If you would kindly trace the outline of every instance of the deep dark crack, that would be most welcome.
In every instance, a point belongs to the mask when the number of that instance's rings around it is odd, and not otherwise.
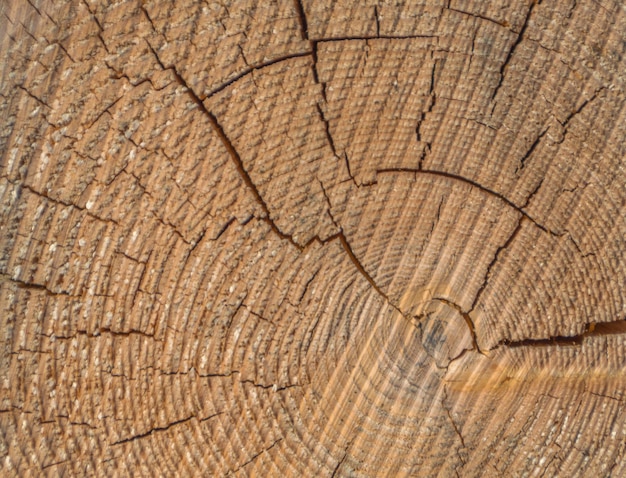
[[[296,11],[298,15],[298,21],[300,25],[301,30],[302,40],[309,40],[308,23],[305,11],[301,0],[294,0],[294,4]]]
[[[626,319],[616,321],[596,323],[592,322],[586,325],[584,333],[568,336],[553,336],[546,338],[515,340],[517,341],[507,340],[503,340],[489,350],[493,350],[501,346],[505,346],[514,348],[521,347],[549,347],[578,346],[582,345],[585,339],[591,337],[604,337],[616,335],[626,335]]]
[[[263,219],[280,238],[288,241],[298,249],[302,250],[303,246],[296,242],[291,235],[284,233],[276,224],[273,219],[268,206],[244,165],[242,159],[217,118],[205,105],[193,89],[180,74],[174,65],[170,66],[165,66],[160,59],[155,49],[150,45],[152,51],[159,64],[163,70],[171,70],[176,78],[179,84],[184,87],[192,100],[206,117],[228,152],[240,176],[257,201],[260,205],[265,215]]]
[[[338,158],[337,152],[333,138],[330,131],[330,127],[329,122],[326,118],[324,113],[320,105],[316,103],[317,110],[321,120],[323,122],[326,136],[334,156]]]
[[[492,95],[492,101],[496,96],[503,83],[504,78],[504,74],[507,67],[512,58],[514,53],[519,46],[522,41],[527,28],[528,27],[530,18],[535,6],[540,2],[533,0],[530,6],[528,11],[523,25],[519,32],[517,37],[510,49],[504,61],[501,66],[499,71],[500,79]]]
[[[531,145],[525,154],[520,158],[518,168],[517,166],[515,170],[515,174],[517,174],[525,168],[526,162],[534,152],[536,148],[540,143],[542,139],[549,129],[547,126],[537,137]]]

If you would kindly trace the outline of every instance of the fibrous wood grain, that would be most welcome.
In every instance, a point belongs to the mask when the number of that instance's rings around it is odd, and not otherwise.
[[[3,475],[98,476],[620,476],[626,475],[626,10],[620,1],[316,1],[31,0],[0,2],[0,381],[0,467]]]

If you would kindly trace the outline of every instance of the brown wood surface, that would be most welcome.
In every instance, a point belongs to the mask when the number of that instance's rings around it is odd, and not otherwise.
[[[626,8],[620,0],[520,1],[398,0],[223,0],[0,0],[0,470],[2,476],[547,476],[626,476]]]

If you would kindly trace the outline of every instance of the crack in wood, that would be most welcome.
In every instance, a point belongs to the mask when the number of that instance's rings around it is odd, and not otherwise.
[[[82,297],[74,295],[69,292],[62,290],[53,290],[49,289],[46,285],[28,281],[13,277],[10,274],[0,273],[0,284],[4,283],[3,282],[15,284],[18,288],[22,289],[38,291],[42,291],[47,295],[55,297],[61,296],[70,297],[76,298],[77,297]]]
[[[405,313],[396,305],[395,305],[376,283],[369,273],[366,270],[354,253],[342,230],[338,234],[341,244],[356,268],[361,274],[370,284],[375,291],[386,301],[388,305],[397,311],[401,315],[410,321],[409,315]]]
[[[294,0],[294,4],[298,17],[298,21],[300,26],[301,32],[302,40],[309,40],[308,27],[308,23],[305,11],[301,0]]]
[[[157,339],[154,334],[135,329],[131,329],[124,331],[120,331],[114,330],[109,327],[100,327],[93,332],[89,332],[85,330],[78,330],[72,335],[65,336],[59,335],[52,335],[40,334],[55,340],[71,340],[83,335],[88,338],[95,338],[99,337],[103,334],[107,334],[112,336],[129,337],[135,335],[145,337],[160,342],[161,340]]]
[[[273,442],[270,446],[260,451],[254,455],[247,461],[240,465],[235,469],[231,470],[226,473],[226,476],[237,473],[239,471],[251,463],[263,454],[271,450],[278,443],[284,439],[280,438]]]
[[[303,251],[304,247],[296,242],[291,235],[284,233],[276,224],[272,218],[269,208],[245,167],[242,159],[215,115],[209,111],[200,98],[181,75],[179,73],[174,65],[167,67],[161,61],[156,51],[151,47],[152,51],[163,70],[172,70],[175,76],[180,85],[184,87],[192,100],[197,106],[200,111],[206,116],[214,130],[227,150],[238,173],[261,207],[266,216],[263,219],[280,238],[288,241],[298,249]]]
[[[151,25],[152,29],[155,33],[160,34],[159,30],[156,27],[144,4],[142,2],[139,6],[139,7]]]
[[[68,460],[64,460],[55,462],[48,464],[42,466],[41,469],[44,470],[48,469],[52,467],[62,465],[66,463],[69,463],[73,460],[66,459]]]
[[[551,336],[547,338],[531,338],[513,341],[511,340],[503,340],[488,350],[493,350],[501,346],[505,346],[514,348],[521,347],[531,347],[578,346],[582,345],[585,339],[591,337],[606,337],[616,335],[626,335],[626,319],[622,319],[617,321],[607,322],[592,322],[586,325],[584,333],[568,336]]]
[[[503,83],[505,70],[507,67],[514,53],[522,41],[525,33],[528,26],[531,15],[536,5],[541,1],[533,0],[530,6],[523,25],[516,39],[512,45],[503,63],[500,68],[499,74],[500,78],[499,82],[493,92],[491,99],[493,101]]]
[[[524,169],[527,161],[540,143],[542,139],[549,129],[547,126],[538,136],[526,152],[519,161],[519,165],[516,167],[515,172],[516,175]]]
[[[374,15],[376,30],[376,37],[379,38],[380,38],[380,19],[379,15],[378,8],[375,4],[374,6]]]
[[[105,50],[109,54],[111,54],[105,41],[102,35],[104,31],[103,26],[95,13],[91,9],[87,1],[88,0],[83,0],[83,3],[86,7],[91,17],[95,22],[98,28],[98,32],[97,35]],[[144,9],[144,14],[145,12],[147,16],[147,11],[146,13]],[[149,21],[151,19],[148,17]]]
[[[481,286],[478,290],[471,306],[467,312],[468,316],[474,310],[486,288],[492,273],[492,269],[498,260],[501,253],[509,247],[521,230],[525,217],[521,216],[516,227],[504,244],[497,249],[492,260],[487,267],[484,280]]]
[[[433,56],[433,52],[431,51],[432,68],[431,71],[429,89],[428,95],[430,99],[427,111],[422,111],[416,127],[416,138],[418,142],[422,142],[422,131],[421,131],[427,116],[431,114],[435,106],[437,99],[437,95],[435,91],[437,61]],[[431,142],[426,141],[424,146],[421,152],[418,161],[417,169],[422,170],[424,160],[430,153],[432,149]]]
[[[399,40],[422,39],[436,39],[439,37],[435,35],[382,35],[376,36],[372,35],[368,36],[367,35],[363,36],[346,36],[338,37],[318,38],[312,41],[320,43],[331,42],[354,41],[391,40]]]
[[[596,99],[600,93],[606,89],[604,86],[596,90],[591,97],[584,100],[579,107],[572,111],[562,122],[558,121],[567,133],[567,128],[569,123],[571,119],[577,115],[582,112],[585,107]]]
[[[620,398],[610,395],[589,391],[588,393],[595,396],[603,398],[607,398],[615,401],[620,402],[624,401],[624,398]]]
[[[307,292],[309,287],[320,272],[320,268],[313,273],[313,274],[307,281],[300,296],[298,300],[299,305],[302,301]]]
[[[456,12],[464,15],[480,19],[488,22],[505,28],[509,28],[509,24],[506,21],[502,22],[496,20],[486,16],[458,9],[449,6],[445,8],[450,11]]]
[[[334,141],[330,131],[330,127],[329,122],[326,118],[324,113],[319,103],[316,103],[316,107],[320,118],[324,125],[324,128],[327,139],[332,151],[333,155],[337,158],[339,158],[337,154],[337,150],[336,150]]]
[[[344,452],[341,459],[338,462],[334,469],[331,475],[331,478],[335,478],[340,469],[345,461],[348,455],[348,453],[356,437],[352,437],[345,447]]]
[[[250,384],[255,387],[267,390],[270,389],[274,392],[278,392],[290,389],[296,387],[302,387],[302,384],[290,384],[282,386],[278,386],[276,383],[272,384],[265,384],[257,383],[250,379],[245,379],[240,381],[240,383],[245,384]]]
[[[482,191],[499,199],[518,212],[524,217],[533,223],[537,227],[550,235],[560,237],[564,233],[558,233],[549,229],[544,225],[538,222],[526,212],[525,207],[536,190],[531,194],[524,205],[520,206],[516,204],[501,193],[490,189],[475,181],[460,175],[443,171],[425,169],[409,168],[388,168],[376,170],[376,174],[386,174],[409,173],[417,175],[422,174],[430,175],[448,178],[466,183]],[[376,182],[371,184],[378,184]]]
[[[17,85],[15,86],[25,92],[28,96],[32,98],[41,104],[49,109],[52,109],[50,105],[48,105],[48,103],[31,92],[25,87],[22,85]]]
[[[442,407],[446,413],[449,420],[462,445],[462,448],[466,448],[465,441],[458,427],[451,414],[451,409],[445,405],[447,398],[447,391],[444,384],[441,403]]]
[[[471,311],[464,311],[461,306],[454,302],[448,299],[441,297],[435,297],[432,299],[443,303],[456,310],[463,318],[469,330],[472,340],[473,347],[479,354],[486,355],[481,349],[478,344],[476,330],[475,325],[469,313]],[[467,350],[463,350],[458,356],[450,360],[450,363],[455,360],[459,359]]]
[[[297,58],[307,57],[312,55],[312,51],[304,51],[274,58],[270,60],[251,66],[213,89],[205,95],[200,95],[198,96],[202,101],[212,97],[221,92],[233,84],[245,77],[255,72],[266,68],[276,64]]]
[[[86,208],[59,198],[55,198],[46,193],[37,190],[27,184],[12,181],[7,178],[4,178],[11,184],[19,188],[18,194],[21,194],[21,190],[23,189],[28,191],[35,195],[45,199],[50,202],[64,207],[73,208],[98,221],[107,224],[113,224],[120,227],[120,223],[112,218],[103,218],[91,212]]]
[[[110,446],[115,446],[123,444],[144,438],[149,436],[155,433],[166,431],[173,427],[190,421],[195,418],[200,422],[203,422],[223,414],[226,412],[218,412],[207,417],[199,418],[195,415],[190,416],[170,423],[164,426],[160,427],[156,427],[151,429],[144,433],[139,434],[113,442]]]

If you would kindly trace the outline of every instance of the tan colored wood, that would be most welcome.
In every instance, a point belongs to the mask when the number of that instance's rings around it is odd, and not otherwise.
[[[0,2],[0,415],[0,468],[2,476],[625,476],[626,469],[626,11],[620,1],[603,0],[491,2],[355,0],[317,1],[30,0]]]

